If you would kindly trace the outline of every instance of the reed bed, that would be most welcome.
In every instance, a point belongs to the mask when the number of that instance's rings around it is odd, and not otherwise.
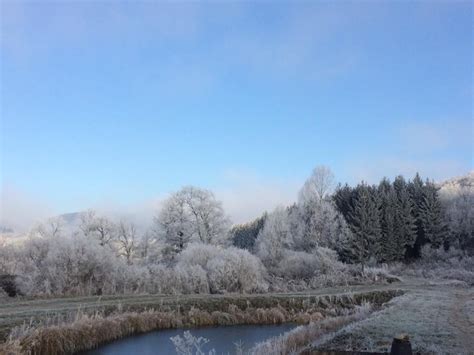
[[[250,352],[251,355],[256,355],[263,354],[270,355],[293,354],[299,353],[310,345],[314,341],[347,325],[365,318],[371,313],[372,307],[368,302],[351,313],[314,322],[311,322],[307,325],[300,326],[280,336],[272,338],[264,342],[257,344]]]

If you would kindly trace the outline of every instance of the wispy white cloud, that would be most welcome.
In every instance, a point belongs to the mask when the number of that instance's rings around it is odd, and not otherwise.
[[[285,180],[262,176],[255,172],[247,170],[230,170],[224,173],[223,180],[214,189],[217,198],[221,200],[226,211],[230,216],[234,223],[241,223],[249,221],[259,216],[264,212],[273,210],[276,206],[286,206],[292,203],[296,200],[297,193],[302,183],[296,180]]]

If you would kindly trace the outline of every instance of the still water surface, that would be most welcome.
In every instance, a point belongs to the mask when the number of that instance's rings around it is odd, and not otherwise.
[[[154,331],[149,333],[133,336],[115,341],[88,352],[82,353],[89,355],[124,355],[137,354],[146,355],[157,354],[169,355],[176,354],[175,350],[170,338],[178,335],[182,335],[185,330],[190,330],[192,335],[196,337],[204,337],[211,341],[202,348],[206,354],[212,349],[216,349],[216,354],[234,354],[235,342],[242,341],[245,350],[249,349],[257,343],[281,334],[294,328],[295,324],[288,323],[279,325],[248,325],[228,326],[210,327],[186,329],[174,329]]]

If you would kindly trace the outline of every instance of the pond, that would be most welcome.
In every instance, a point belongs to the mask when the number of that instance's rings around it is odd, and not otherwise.
[[[224,354],[234,354],[235,347],[234,343],[241,341],[243,345],[244,351],[250,349],[257,343],[281,334],[296,327],[297,325],[290,323],[275,325],[246,325],[192,328],[188,328],[161,330],[133,336],[112,342],[90,351],[82,353],[89,355],[120,355],[139,354],[143,355],[154,354],[176,354],[174,346],[170,338],[178,335],[182,336],[185,330],[189,330],[193,336],[206,338],[211,341],[203,346],[202,350],[207,354],[209,350],[215,349],[217,355]]]

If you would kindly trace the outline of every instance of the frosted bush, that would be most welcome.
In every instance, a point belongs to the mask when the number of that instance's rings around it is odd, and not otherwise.
[[[337,252],[328,248],[319,247],[314,251],[318,264],[315,273],[320,274],[329,274],[334,272],[341,271],[344,267],[343,263],[340,262],[338,256]]]
[[[210,259],[216,258],[220,254],[221,254],[223,249],[220,247],[212,245],[208,245],[197,243],[192,243],[179,255],[178,260],[180,264],[198,265],[205,268]]]
[[[311,253],[299,251],[286,250],[282,255],[278,267],[271,269],[277,276],[283,277],[289,279],[309,279],[323,275],[335,274],[344,270],[344,264],[339,261],[337,253],[331,249],[318,247]]]
[[[200,267],[207,275],[210,291],[214,293],[231,292],[265,292],[268,286],[265,280],[265,269],[260,260],[245,250],[232,247],[228,248],[223,248],[218,246],[199,244],[192,244],[178,256],[178,261],[177,268],[191,268]]]
[[[169,294],[176,294],[181,292],[182,285],[177,281],[175,270],[171,268],[164,265],[159,264],[149,266],[149,278],[148,289],[150,293]]]
[[[288,250],[284,254],[277,269],[272,270],[278,275],[286,278],[295,279],[308,279],[313,276],[315,271],[318,267],[318,263],[317,259],[315,255],[310,253],[293,251]]]
[[[209,287],[206,272],[198,265],[193,267],[188,265],[180,265],[173,268],[160,264],[158,265],[153,265],[148,268],[149,272],[149,280],[147,283],[147,291],[150,293],[173,294],[209,293]]]
[[[197,293],[210,293],[210,288],[207,275],[205,270],[199,265],[177,265],[175,269],[175,277],[179,280],[181,292],[186,294]]]
[[[17,271],[19,286],[24,293],[30,295],[55,295],[92,294],[113,293],[124,288],[125,283],[134,278],[126,276],[133,270],[126,268],[121,259],[117,258],[109,248],[100,247],[96,241],[76,236],[68,237],[53,236],[49,238],[33,237],[26,242],[19,257],[21,261]]]

